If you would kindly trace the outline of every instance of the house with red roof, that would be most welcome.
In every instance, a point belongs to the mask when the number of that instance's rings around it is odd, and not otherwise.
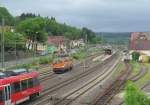
[[[66,45],[67,39],[63,36],[49,36],[48,39],[48,43],[49,47],[56,47],[58,52],[63,51],[65,52],[67,48]]]
[[[130,45],[130,48],[131,52],[129,53],[135,52],[133,51],[139,52],[141,56],[140,55],[140,60],[144,59],[145,56],[150,56],[150,32],[135,32],[131,33]]]

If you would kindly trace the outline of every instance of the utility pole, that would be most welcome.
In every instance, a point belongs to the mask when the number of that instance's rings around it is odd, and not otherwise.
[[[17,60],[18,62],[17,57],[17,43],[15,39],[15,53],[16,65],[17,67]]]
[[[5,63],[5,56],[4,58],[5,53],[4,44],[5,40],[4,42],[4,29],[5,21],[6,20],[2,19],[2,23],[1,32],[1,62],[2,66],[1,64],[3,72],[4,71],[5,67],[4,61]]]
[[[87,34],[85,35],[85,46],[84,47],[85,52],[87,52],[87,45],[89,44],[87,43]],[[84,61],[83,61],[83,72],[85,72],[86,68],[89,66],[86,66],[86,59],[84,59]],[[87,44],[87,45],[86,45]]]

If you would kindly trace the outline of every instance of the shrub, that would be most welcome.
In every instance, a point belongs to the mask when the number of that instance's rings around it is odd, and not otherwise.
[[[32,64],[23,64],[18,67],[19,68],[28,68],[32,67]]]
[[[143,56],[142,58],[142,62],[145,63],[149,63],[149,57],[147,56]]]
[[[125,101],[126,105],[150,105],[150,102],[148,98],[141,89],[136,86],[133,82],[128,82],[128,84],[126,88],[125,99]]]
[[[39,62],[41,64],[48,64],[52,62],[54,58],[55,57],[40,57]]]
[[[85,58],[86,57],[86,53],[84,52],[78,52],[74,54],[73,53],[72,58],[76,59],[76,60]]]
[[[39,62],[41,64],[46,64],[50,63],[50,58],[48,57],[40,57]]]
[[[138,52],[133,52],[132,55],[132,60],[135,61],[139,61],[140,53]]]

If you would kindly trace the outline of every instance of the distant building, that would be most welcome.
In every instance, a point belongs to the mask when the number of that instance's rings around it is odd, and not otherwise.
[[[10,26],[4,26],[3,29],[4,32],[14,32],[14,27]],[[2,31],[2,27],[0,27],[0,33]]]
[[[37,50],[40,51],[46,51],[47,49],[47,45],[40,43],[38,43],[37,46]]]
[[[48,44],[49,46],[53,46],[57,47],[57,51],[60,52],[66,52],[67,48],[66,45],[67,39],[63,36],[49,36],[48,39]]]
[[[141,60],[145,58],[145,56],[150,56],[150,32],[133,32],[132,34],[131,32],[130,46],[130,54],[135,51],[140,53],[140,55],[141,55],[139,60]]]
[[[48,44],[53,45],[59,46],[60,45],[65,44],[65,37],[63,36],[49,36],[48,39]]]
[[[84,40],[82,39],[78,39],[80,40],[74,40],[70,41],[70,46],[74,48],[75,47],[85,46]]]

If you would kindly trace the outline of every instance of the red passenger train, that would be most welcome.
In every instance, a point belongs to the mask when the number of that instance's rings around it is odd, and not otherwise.
[[[10,70],[8,74],[8,70],[5,74],[5,72],[0,72],[0,105],[14,105],[19,104],[25,101],[33,98],[37,96],[38,96],[42,89],[42,88],[40,84],[38,79],[39,73],[36,71],[21,73],[16,74],[16,72],[10,72]],[[9,77],[8,75],[9,73]]]

